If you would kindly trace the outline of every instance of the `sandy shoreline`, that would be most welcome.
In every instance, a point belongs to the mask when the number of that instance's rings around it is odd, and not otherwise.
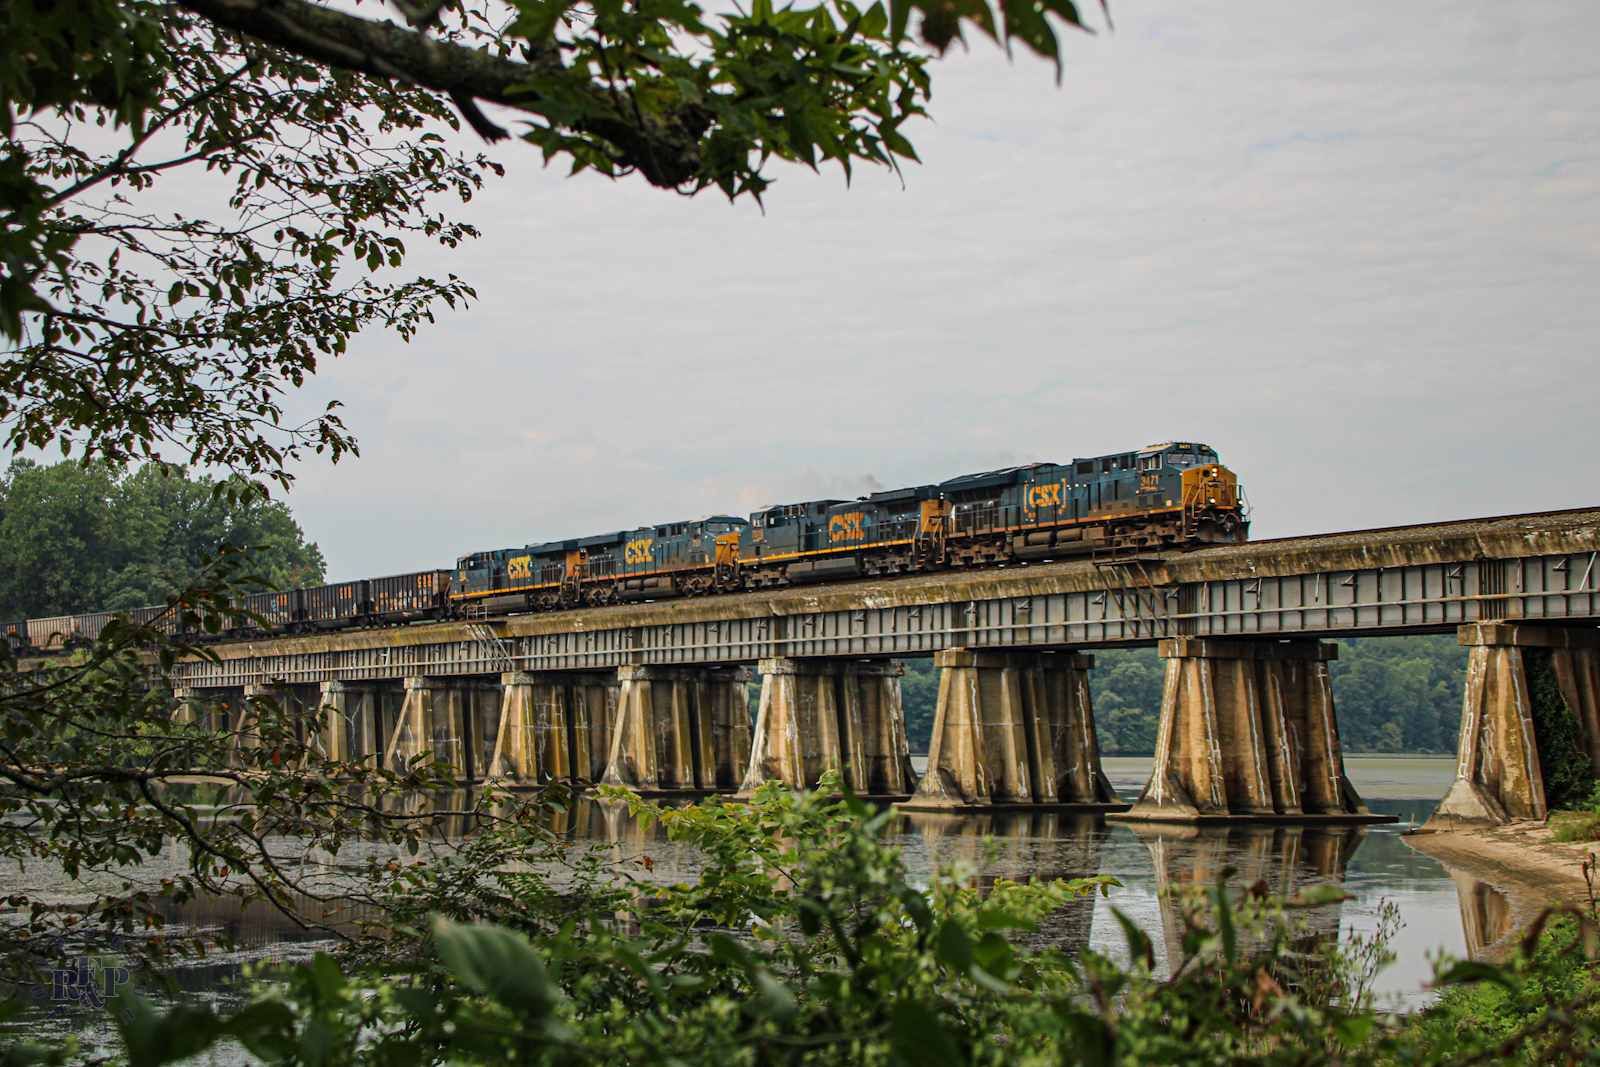
[[[1600,842],[1560,843],[1551,840],[1551,829],[1542,821],[1526,821],[1496,827],[1433,832],[1412,832],[1403,839],[1418,851],[1475,878],[1501,893],[1511,905],[1510,931],[1484,949],[1485,958],[1500,959],[1515,951],[1518,934],[1545,908],[1555,903],[1585,904],[1590,895],[1581,870],[1585,858],[1591,852],[1600,855]]]

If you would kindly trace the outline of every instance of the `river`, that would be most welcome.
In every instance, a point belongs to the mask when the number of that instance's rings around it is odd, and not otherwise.
[[[939,864],[966,862],[989,878],[1115,876],[1122,886],[1068,911],[1040,935],[1069,949],[1086,944],[1112,955],[1124,955],[1123,937],[1110,909],[1119,907],[1151,933],[1163,963],[1176,933],[1170,908],[1164,908],[1158,888],[1171,883],[1208,884],[1227,866],[1236,869],[1230,883],[1238,890],[1264,879],[1274,892],[1291,893],[1304,885],[1340,879],[1353,899],[1318,912],[1311,922],[1320,936],[1370,934],[1386,901],[1397,907],[1401,925],[1390,944],[1398,959],[1378,977],[1375,988],[1382,1002],[1402,1009],[1426,1003],[1430,960],[1443,953],[1462,958],[1509,929],[1509,908],[1494,890],[1408,847],[1402,833],[1425,820],[1454,777],[1454,759],[1359,757],[1346,757],[1347,774],[1372,811],[1399,816],[1399,823],[1356,828],[1234,827],[1204,829],[1136,825],[1054,815],[970,817],[902,813],[895,828],[909,872],[924,875]],[[230,1000],[238,995],[237,978],[247,960],[302,958],[317,946],[298,939],[289,924],[258,907],[246,915],[220,906],[171,917],[177,921],[227,926],[241,950],[174,971],[184,986],[202,999]],[[698,856],[664,839],[658,828],[642,833],[613,807],[582,803],[565,826],[574,837],[609,846],[618,858],[651,857],[649,878],[668,883],[695,878]],[[110,1040],[106,1007],[58,1004],[44,994],[20,1025],[33,1033],[75,1030],[91,1045]],[[1136,797],[1151,773],[1149,758],[1111,757],[1103,761],[1108,777],[1125,800]],[[35,867],[27,877],[36,892],[41,873]],[[64,880],[58,886],[64,898],[74,888]],[[0,876],[0,888],[20,882]]]

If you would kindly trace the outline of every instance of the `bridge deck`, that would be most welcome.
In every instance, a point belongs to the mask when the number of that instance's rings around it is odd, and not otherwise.
[[[1491,619],[1585,623],[1600,620],[1600,509],[1592,508],[1270,540],[1171,553],[1109,567],[1082,559],[508,617],[487,623],[446,622],[231,642],[216,645],[222,664],[189,664],[182,669],[195,686],[239,685],[265,678],[299,681],[610,667],[628,663],[746,663],[771,656],[925,656],[947,647],[1083,648],[1146,645],[1172,635],[1322,636],[1449,631],[1460,624]]]

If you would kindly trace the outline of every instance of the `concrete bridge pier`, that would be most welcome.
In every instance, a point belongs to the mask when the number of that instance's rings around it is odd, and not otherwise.
[[[948,810],[1019,804],[1072,805],[1103,808],[1120,804],[1102,769],[1087,680],[1094,657],[1075,653],[1009,653],[952,649],[939,652],[934,659],[942,673],[927,771],[912,798],[903,807],[909,810]]]
[[[384,766],[401,772],[415,755],[426,754],[426,762],[446,762],[457,779],[471,781],[481,777],[493,748],[486,749],[485,737],[498,730],[500,707],[499,687],[471,678],[452,681],[434,677],[411,676],[403,679],[403,700],[384,753]]]
[[[1376,821],[1346,778],[1327,662],[1336,657],[1336,646],[1320,643],[1180,638],[1161,641],[1160,654],[1168,662],[1153,774],[1135,806],[1119,819],[1190,822],[1262,819]]]
[[[846,786],[861,795],[906,796],[917,780],[911,768],[901,689],[904,665],[898,661],[865,662],[858,659],[798,659],[781,657],[762,659],[757,667],[763,681],[748,769],[739,790],[745,796],[772,779],[794,788],[814,788],[826,771],[838,770]]]
[[[323,721],[317,747],[325,758],[345,762],[357,762],[375,757],[379,749],[376,739],[376,690],[373,684],[332,680],[321,683],[321,707]]]
[[[747,668],[691,667],[628,665],[617,668],[620,693],[603,782],[644,791],[732,792],[744,779],[750,748],[750,735],[747,684],[752,676]]]
[[[1590,627],[1563,627],[1479,622],[1459,627],[1459,641],[1471,647],[1464,695],[1456,781],[1423,829],[1441,830],[1545,818],[1548,808],[1534,722],[1534,701],[1539,698],[1529,680],[1529,659],[1547,658],[1564,710],[1575,718],[1584,751],[1600,774],[1600,631]]]
[[[566,778],[598,779],[604,773],[618,702],[618,686],[612,672],[514,672],[501,675],[503,693],[501,714],[488,765],[487,777],[513,783],[542,784]]]

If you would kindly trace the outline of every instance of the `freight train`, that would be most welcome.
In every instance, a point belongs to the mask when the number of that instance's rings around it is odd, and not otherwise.
[[[1245,541],[1249,510],[1235,476],[1204,443],[1170,442],[1127,453],[1079,459],[1067,464],[1033,463],[844,500],[829,499],[763,507],[747,517],[719,515],[562,541],[472,553],[451,568],[244,596],[237,605],[254,618],[248,627],[205,636],[235,637],[405,623],[426,619],[487,617],[659,599],[732,593],[794,585],[1096,555],[1116,558],[1148,551]],[[0,624],[15,645],[47,650],[97,636],[108,612]],[[148,607],[131,612],[134,621],[179,630],[168,607]]]

